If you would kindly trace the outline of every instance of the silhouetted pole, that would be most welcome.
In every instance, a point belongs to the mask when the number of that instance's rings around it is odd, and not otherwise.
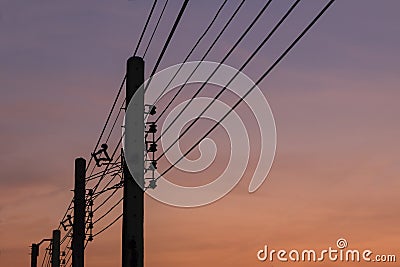
[[[37,267],[37,259],[39,255],[39,245],[34,243],[33,242],[31,249],[31,267]]]
[[[51,266],[54,267],[60,267],[60,237],[61,233],[60,230],[53,230],[52,245],[52,257]]]
[[[48,241],[52,242],[54,240],[52,239],[47,238],[42,240],[38,243],[33,243],[31,247],[31,267],[37,267],[37,259],[39,255],[39,248],[42,243],[46,241]]]
[[[74,197],[74,213],[73,224],[72,247],[72,267],[84,267],[84,252],[85,230],[85,209],[86,205],[85,200],[85,189],[86,163],[85,159],[81,158],[77,158],[75,161],[75,174]]]
[[[127,62],[126,99],[126,108],[130,103],[134,111],[133,116],[129,118],[131,124],[135,126],[135,132],[128,139],[135,144],[135,151],[124,152],[124,157],[133,155],[133,158],[135,158],[134,167],[131,174],[123,157],[124,190],[123,207],[122,244],[122,267],[143,267],[144,249],[143,231],[144,211],[144,193],[142,189],[132,177],[136,177],[143,187],[144,181],[144,161],[143,157],[144,149],[144,97],[143,90],[138,91],[138,95],[133,96],[137,90],[144,82],[144,62],[142,58],[138,57],[130,57]]]

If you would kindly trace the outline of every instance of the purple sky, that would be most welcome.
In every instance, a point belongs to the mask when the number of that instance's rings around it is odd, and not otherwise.
[[[278,135],[277,157],[267,183],[249,200],[241,201],[248,183],[233,193],[231,201],[225,200],[213,207],[191,210],[195,219],[219,214],[216,207],[225,207],[226,216],[209,222],[216,229],[231,218],[239,220],[232,225],[243,227],[233,208],[244,210],[248,219],[260,225],[267,220],[267,213],[276,219],[264,224],[273,227],[282,226],[280,210],[276,208],[250,212],[264,198],[273,203],[284,203],[285,208],[295,207],[283,227],[291,227],[302,218],[300,210],[307,216],[323,217],[332,210],[332,219],[351,215],[354,210],[360,211],[360,217],[356,216],[340,228],[362,244],[369,244],[366,236],[373,229],[374,247],[386,249],[384,245],[398,243],[397,223],[399,218],[398,162],[399,110],[400,33],[399,0],[338,0],[312,30],[260,86],[274,112]],[[47,1],[0,0],[0,123],[1,131],[0,148],[0,266],[27,266],[29,244],[49,235],[63,214],[72,194],[73,158],[80,156],[88,157],[97,139],[125,71],[125,62],[134,49],[151,5],[151,1],[136,0],[130,1]],[[223,1],[200,1],[192,0],[158,69],[180,63]],[[244,71],[255,81],[327,1],[303,1],[279,32]],[[238,69],[293,1],[275,0],[268,11],[226,63]],[[168,231],[157,227],[159,222],[175,225],[185,219],[185,212],[149,201],[149,232],[148,247],[160,249],[168,249]],[[206,59],[218,63],[260,9],[264,1],[247,1],[238,16]],[[248,247],[249,253],[256,252],[269,236],[283,246],[294,244],[309,245],[330,244],[341,232],[317,230],[325,239],[313,238],[313,243],[307,244],[306,229],[300,228],[297,237],[269,235],[267,230],[259,232],[260,238],[247,232],[238,238],[244,241],[251,236],[259,246]],[[181,1],[170,2],[146,57],[146,74],[150,73],[181,5]],[[198,248],[185,245],[192,232],[203,233],[184,226],[182,232],[169,230],[181,241],[174,250],[160,256],[166,266],[184,266],[184,262],[174,262],[173,256],[181,250],[188,263],[202,263],[191,257]],[[217,22],[190,60],[199,60],[240,1],[229,1]],[[245,248],[237,266],[259,266]],[[108,266],[104,259],[88,258],[88,266]],[[119,236],[104,236],[108,243],[120,245]],[[328,221],[306,222],[310,228],[323,226]],[[214,234],[221,240],[238,229],[232,226],[225,235]],[[194,234],[199,247],[211,246]],[[104,247],[95,243],[90,250],[100,253]],[[371,227],[360,228],[357,224],[368,220]],[[158,260],[148,259],[148,266],[158,266]],[[149,37],[148,32],[139,51],[140,56]],[[214,259],[215,266],[225,266],[225,261]],[[109,256],[119,260],[119,250]],[[340,204],[333,201],[332,196],[340,196]],[[156,8],[155,15],[161,11],[161,1]],[[376,237],[378,228],[382,230],[381,238]],[[152,30],[156,21],[152,20],[148,28]],[[208,255],[213,253],[199,249]],[[370,204],[371,210],[363,209]],[[325,203],[323,207],[314,202]]]

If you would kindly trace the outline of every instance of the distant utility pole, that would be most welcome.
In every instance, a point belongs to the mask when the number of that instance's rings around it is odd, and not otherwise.
[[[126,108],[130,105],[130,109],[133,109],[133,116],[129,117],[129,123],[133,126],[135,130],[133,134],[129,136],[129,141],[135,146],[135,151],[124,151],[123,162],[124,188],[123,205],[122,242],[122,267],[144,267],[144,247],[143,232],[144,210],[144,191],[143,193],[144,180],[144,94],[143,90],[138,90],[140,86],[144,83],[144,62],[142,58],[134,56],[128,59],[127,64],[126,95]],[[134,168],[130,171],[125,160],[128,158],[134,162]],[[141,185],[140,187],[137,182]]]
[[[84,252],[85,230],[85,218],[86,212],[85,187],[86,167],[86,163],[85,159],[81,158],[77,158],[75,161],[75,174],[74,197],[74,213],[73,224],[72,247],[72,267],[84,267]]]
[[[61,231],[59,230],[53,230],[52,247],[52,255],[51,260],[52,258],[51,265],[53,267],[60,267],[60,241]]]
[[[37,267],[37,259],[39,255],[39,248],[42,243],[46,241],[54,242],[53,241],[53,239],[46,238],[47,239],[44,239],[38,243],[33,243],[31,247],[31,267]],[[54,239],[54,231],[53,233],[53,237]]]
[[[33,243],[31,247],[31,267],[37,267],[37,259],[39,255],[39,244],[37,244]]]

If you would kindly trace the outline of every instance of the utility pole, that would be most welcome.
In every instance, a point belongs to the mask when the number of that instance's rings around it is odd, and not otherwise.
[[[61,231],[59,230],[53,230],[52,245],[52,257],[51,266],[54,267],[60,267],[60,239]]]
[[[39,255],[39,248],[42,243],[46,241],[54,242],[53,241],[53,239],[46,238],[47,239],[43,239],[38,243],[33,243],[31,247],[31,267],[37,267],[37,259]],[[54,231],[53,233],[53,237],[54,239]],[[59,244],[59,241],[58,242]]]
[[[128,59],[127,64],[126,93],[126,109],[130,103],[130,109],[133,109],[132,116],[128,118],[130,125],[133,125],[134,131],[129,137],[129,142],[133,143],[134,151],[124,151],[123,160],[124,189],[123,204],[122,244],[122,267],[144,267],[144,246],[143,233],[144,211],[144,193],[143,189],[144,185],[144,114],[144,90],[138,90],[140,86],[144,83],[144,62],[142,58],[134,56]],[[133,164],[132,173],[128,168],[126,161],[128,157]]]
[[[31,247],[31,267],[37,267],[37,259],[39,255],[39,245],[34,243],[33,243]]]
[[[74,197],[74,215],[73,224],[72,247],[72,267],[84,267],[84,252],[85,230],[85,216],[86,212],[85,210],[86,206],[85,197],[85,187],[86,167],[86,163],[85,159],[81,158],[77,158],[75,161],[75,174]]]

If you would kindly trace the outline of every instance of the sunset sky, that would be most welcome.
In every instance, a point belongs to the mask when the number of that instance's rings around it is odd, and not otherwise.
[[[400,2],[395,0],[337,0],[315,26],[260,85],[274,115],[277,132],[277,145],[275,161],[265,182],[255,193],[249,194],[247,189],[258,160],[258,130],[249,109],[242,105],[237,111],[245,119],[251,142],[252,154],[244,177],[232,192],[217,202],[203,207],[187,209],[172,207],[146,197],[145,202],[145,267],[251,266],[328,266],[399,266],[395,263],[302,263],[258,262],[256,253],[266,245],[273,249],[311,249],[320,250],[335,247],[338,238],[346,238],[350,249],[370,249],[376,254],[395,254],[400,262],[399,242],[400,238],[400,158],[399,154],[400,74]],[[0,0],[0,128],[0,267],[28,267],[30,260],[30,245],[50,236],[57,227],[72,197],[74,158],[79,157],[89,158],[125,72],[126,60],[132,55],[152,3],[144,0],[36,1]],[[256,81],[306,25],[328,1],[303,0],[273,38],[243,72]],[[158,70],[181,62],[208,24],[223,1],[191,0]],[[225,63],[238,69],[294,1],[273,0],[271,6]],[[94,240],[86,249],[86,267],[121,266],[121,226],[120,221]],[[245,2],[235,19],[206,59],[219,62],[265,3],[254,0]],[[205,171],[196,175],[173,170],[167,178],[180,183],[195,183],[208,180],[223,170],[229,147],[224,130],[219,128],[213,135],[219,148],[216,163]],[[146,79],[152,70],[183,1],[170,0],[154,39],[145,57]],[[226,4],[214,26],[189,59],[198,61],[240,2],[233,0]],[[188,148],[212,123],[206,121],[182,141],[182,148]],[[156,21],[152,19],[137,55],[142,55]],[[98,231],[121,213],[122,205],[93,230]],[[154,15],[158,18],[164,1],[158,1]],[[188,99],[193,91],[187,90],[178,101]],[[234,97],[228,94],[221,98],[231,104]],[[108,207],[117,202],[122,194],[116,194]],[[46,245],[42,245],[39,258],[41,263]],[[215,95],[212,86],[203,95]],[[120,132],[119,127],[113,137],[114,143]],[[189,157],[198,157],[196,149]],[[160,167],[169,167],[164,160]]]

